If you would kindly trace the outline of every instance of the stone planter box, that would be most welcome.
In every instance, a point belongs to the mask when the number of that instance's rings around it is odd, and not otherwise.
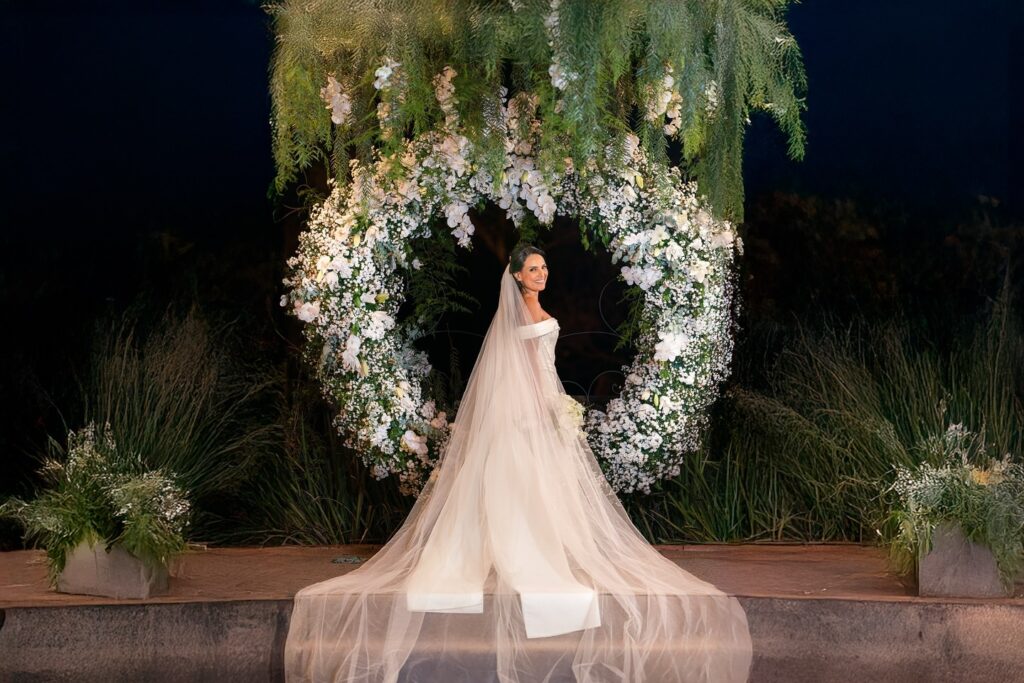
[[[994,557],[989,549],[967,539],[958,525],[940,524],[933,533],[932,550],[920,561],[918,571],[918,591],[920,596],[949,597],[971,597],[982,598],[1007,596],[1009,592],[1001,582]]]
[[[108,553],[104,543],[91,544],[83,540],[68,556],[64,570],[58,575],[57,592],[103,596],[121,599],[143,599],[166,592],[168,587],[168,572],[166,567],[153,567],[118,546],[114,546]]]

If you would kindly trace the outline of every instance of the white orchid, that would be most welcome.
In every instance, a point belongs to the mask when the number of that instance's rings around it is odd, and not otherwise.
[[[384,64],[375,71],[375,80],[373,84],[376,90],[383,90],[390,86],[390,79],[394,71],[401,65],[390,58],[385,58]]]
[[[568,80],[564,69],[561,64],[554,62],[549,67],[549,73],[551,80],[552,86],[559,90],[564,90],[568,84]]]
[[[698,260],[691,263],[688,268],[690,276],[697,282],[704,284],[711,271],[711,265],[708,261]]]
[[[667,260],[672,263],[678,263],[684,259],[686,253],[681,245],[675,242],[671,242],[665,249],[664,254]]]
[[[657,267],[638,267],[626,266],[621,269],[621,274],[628,285],[634,285],[639,286],[642,290],[647,291],[662,278],[662,273]]]
[[[419,200],[421,190],[416,180],[414,179],[403,179],[397,183],[396,187],[398,194],[408,201],[412,201]]]
[[[351,114],[352,106],[352,101],[349,95],[343,91],[342,86],[333,75],[329,75],[327,85],[320,91],[322,99],[326,102],[326,108],[332,111],[332,122],[337,125],[344,125]]]
[[[650,242],[655,245],[660,244],[667,240],[669,236],[668,232],[663,224],[659,224],[650,232]]]
[[[360,360],[358,355],[361,347],[362,340],[359,336],[353,335],[348,337],[342,356],[343,365],[347,370],[360,371]]]

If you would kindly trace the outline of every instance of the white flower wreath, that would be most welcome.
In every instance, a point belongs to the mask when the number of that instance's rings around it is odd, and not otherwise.
[[[326,393],[340,404],[336,424],[378,479],[397,473],[403,492],[417,493],[444,448],[453,416],[439,410],[421,387],[431,368],[425,354],[413,346],[420,333],[413,322],[401,323],[395,318],[404,297],[404,271],[421,266],[408,245],[413,238],[430,237],[432,226],[442,217],[461,246],[469,249],[474,228],[467,210],[485,200],[497,203],[517,225],[529,210],[545,225],[558,214],[580,218],[583,229],[609,247],[626,283],[641,289],[643,298],[636,358],[623,369],[626,380],[621,394],[602,410],[590,409],[584,418],[588,439],[612,486],[621,492],[645,491],[659,479],[678,475],[682,458],[697,448],[707,410],[727,374],[732,353],[731,314],[733,250],[742,248],[729,223],[714,219],[676,169],[656,171],[632,135],[579,175],[568,161],[562,174],[552,178],[539,171],[535,153],[541,133],[534,98],[523,93],[510,99],[502,92],[491,127],[507,137],[504,170],[495,177],[459,130],[452,71],[449,67],[435,78],[436,95],[447,120],[438,129],[404,142],[400,152],[366,165],[352,163],[352,183],[334,187],[325,201],[314,208],[284,284],[290,289],[280,302],[304,322],[310,351]],[[379,77],[381,90],[400,79],[400,65],[388,59]],[[324,93],[328,105],[343,97],[332,77]]]

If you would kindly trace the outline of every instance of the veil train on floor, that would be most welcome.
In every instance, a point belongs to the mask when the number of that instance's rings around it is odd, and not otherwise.
[[[351,572],[304,588],[296,594],[284,656],[288,683],[303,681],[541,682],[552,681],[746,681],[752,654],[746,615],[738,601],[681,569],[649,545],[632,523],[603,474],[585,439],[565,418],[565,394],[553,365],[558,320],[532,321],[508,267],[502,275],[500,301],[460,403],[451,438],[439,464],[398,532],[372,558]]]

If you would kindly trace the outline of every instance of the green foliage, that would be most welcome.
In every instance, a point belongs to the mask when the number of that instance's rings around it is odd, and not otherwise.
[[[545,21],[552,11],[549,1],[504,2],[479,0],[283,0],[270,6],[277,38],[270,80],[277,192],[281,192],[314,164],[324,164],[341,183],[345,180],[349,157],[369,160],[375,149],[389,155],[405,136],[433,128],[443,115],[435,100],[431,79],[447,65],[455,68],[459,114],[475,147],[499,155],[504,140],[487,122],[500,86],[538,94],[544,126],[540,157],[542,168],[549,168],[571,156],[579,169],[625,131],[635,130],[656,162],[669,163],[663,121],[648,121],[642,113],[670,66],[682,101],[679,138],[688,168],[721,217],[742,219],[742,150],[745,127],[754,111],[768,112],[788,137],[791,157],[802,157],[805,138],[800,116],[806,84],[801,54],[782,18],[791,0],[563,0],[558,9],[558,34],[552,49]],[[319,91],[332,73],[352,99],[351,116],[341,125],[334,125]],[[391,95],[374,87],[374,73],[387,57],[401,64],[401,83]],[[556,59],[571,76],[563,91],[553,87],[549,69]],[[382,100],[393,108],[382,131],[375,111]]]
[[[1008,452],[1001,460],[991,457],[984,439],[958,425],[950,425],[945,433],[925,440],[920,445],[922,464],[912,468],[898,467],[891,491],[895,493],[891,514],[886,525],[891,560],[898,571],[905,574],[915,574],[920,560],[931,550],[934,531],[939,525],[950,524],[959,527],[967,538],[991,550],[1004,583],[1009,588],[1024,569],[1024,467],[1011,461]]]
[[[1024,445],[1024,409],[1021,392],[1024,376],[1024,339],[1006,287],[981,328],[941,351],[928,344],[929,335],[905,323],[861,324],[842,329],[827,323],[819,333],[800,326],[792,339],[785,343],[762,392],[736,386],[728,392],[706,450],[685,461],[681,475],[663,484],[648,498],[628,501],[638,525],[656,541],[795,540],[876,540],[895,536],[889,517],[891,500],[882,493],[892,481],[895,467],[915,468],[929,456],[919,447],[956,422],[979,434],[994,452],[1020,454]]]
[[[162,470],[149,470],[139,454],[117,448],[108,425],[100,430],[91,424],[82,431],[69,433],[67,454],[62,453],[58,444],[52,444],[55,455],[44,463],[43,473],[50,487],[29,503],[13,498],[0,507],[0,515],[15,517],[25,526],[27,538],[44,546],[49,560],[50,578],[54,582],[65,565],[68,553],[81,542],[117,544],[144,561],[157,565],[166,565],[171,556],[185,549],[184,531],[190,507],[186,492],[176,484],[174,476]]]
[[[418,239],[412,250],[419,262],[419,266],[409,269],[407,300],[414,303],[412,318],[420,325],[431,329],[445,313],[469,313],[480,304],[477,300],[457,286],[457,278],[469,271],[457,263],[455,240],[448,230],[438,230],[434,236],[426,239]]]
[[[230,337],[229,328],[213,329],[194,311],[180,320],[169,316],[141,341],[128,322],[101,334],[95,350],[90,377],[82,388],[87,420],[111,425],[113,436],[124,451],[138,454],[148,468],[172,471],[191,494],[197,509],[192,528],[197,535],[206,534],[216,522],[207,512],[224,504],[227,497],[240,491],[252,475],[254,465],[266,458],[278,441],[279,427],[266,415],[277,396],[276,382],[263,367],[242,365],[235,360],[226,340]]]
[[[282,440],[276,454],[259,465],[234,517],[219,526],[211,540],[226,543],[329,545],[382,542],[396,529],[408,512],[410,500],[399,493],[393,479],[381,481],[372,478],[357,456],[343,446],[340,437],[332,425],[332,411],[319,395],[319,387],[313,378],[303,375],[295,379],[287,404],[279,416]]]

